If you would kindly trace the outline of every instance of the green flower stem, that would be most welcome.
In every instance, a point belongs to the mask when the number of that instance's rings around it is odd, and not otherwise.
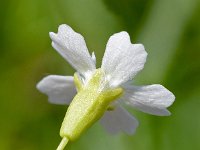
[[[69,140],[67,137],[63,137],[63,138],[56,150],[64,150],[64,149],[67,144]]]

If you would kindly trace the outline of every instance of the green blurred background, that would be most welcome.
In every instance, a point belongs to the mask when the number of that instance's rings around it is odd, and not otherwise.
[[[36,83],[45,76],[51,74],[71,75],[75,72],[71,67],[51,46],[51,42],[47,32],[52,31],[57,32],[58,25],[65,23],[69,25],[84,36],[88,45],[90,52],[95,51],[99,67],[102,58],[107,40],[114,33],[124,30],[128,31],[134,43],[143,43],[149,55],[144,69],[135,79],[137,84],[144,84],[161,83],[173,92],[176,96],[176,100],[170,109],[173,114],[169,117],[161,117],[153,116],[129,109],[139,120],[140,124],[135,135],[131,136],[123,134],[114,136],[107,134],[98,122],[91,128],[77,141],[68,145],[68,150],[183,150],[200,150],[200,0],[4,0],[0,2],[0,52],[1,56],[0,63],[0,150],[55,150],[60,141],[59,132],[61,123],[66,111],[66,106],[61,106],[49,104],[46,96],[38,92],[35,87]]]

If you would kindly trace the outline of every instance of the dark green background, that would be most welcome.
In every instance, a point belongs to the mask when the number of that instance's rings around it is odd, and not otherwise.
[[[55,149],[60,141],[59,132],[60,126],[66,110],[66,106],[62,106],[52,105],[47,102],[47,97],[36,90],[35,86],[37,82],[45,76],[50,74],[73,75],[74,71],[70,66],[51,46],[51,42],[47,32],[52,31],[56,32],[59,24],[65,23],[69,25],[84,36],[91,53],[95,50],[98,66],[100,66],[106,43],[109,37],[114,33],[124,30],[128,31],[134,43],[143,43],[149,55],[144,69],[135,79],[136,84],[144,84],[161,83],[173,92],[176,96],[176,100],[170,109],[173,114],[169,117],[158,117],[131,110],[139,120],[140,124],[135,135],[131,136],[123,134],[112,136],[106,133],[98,122],[91,128],[77,141],[68,145],[68,150],[183,150],[200,150],[200,34],[200,0],[80,0],[2,0],[0,4],[0,52],[1,56],[0,63],[0,150],[51,150]]]

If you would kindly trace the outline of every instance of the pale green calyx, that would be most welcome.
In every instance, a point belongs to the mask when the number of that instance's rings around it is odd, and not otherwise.
[[[89,81],[86,85],[83,85],[76,74],[75,73],[74,79],[78,92],[76,96],[74,98],[69,106],[62,124],[60,132],[61,137],[65,137],[72,141],[76,140],[80,135],[96,121],[102,116],[107,109],[110,109],[109,104],[113,101],[117,99],[123,92],[122,88],[109,89],[105,90],[102,88],[102,84],[104,79],[104,73],[101,69],[97,69]]]

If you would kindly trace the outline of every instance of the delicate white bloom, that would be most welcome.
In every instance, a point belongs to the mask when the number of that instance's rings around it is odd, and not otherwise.
[[[102,80],[102,90],[112,89],[121,86],[124,91],[123,95],[116,101],[112,104],[115,109],[108,111],[107,110],[101,120],[102,125],[109,131],[112,133],[116,133],[122,130],[129,134],[133,134],[138,125],[138,121],[123,108],[120,104],[124,103],[146,113],[161,116],[166,116],[171,114],[167,109],[175,100],[175,96],[171,92],[161,85],[158,84],[142,86],[134,86],[130,84],[130,80],[132,80],[139,71],[143,69],[146,60],[147,54],[142,44],[132,44],[128,33],[123,31],[124,32],[117,33],[111,36],[107,44],[101,67],[105,74],[104,82]],[[57,34],[50,32],[50,37],[52,40],[52,46],[75,68],[78,73],[79,77],[84,84],[86,86],[96,69],[96,58],[93,52],[91,57],[88,51],[84,38],[80,34],[75,32],[72,28],[67,25],[60,25]],[[47,94],[51,103],[60,104],[69,104],[75,95],[76,93],[76,88],[74,84],[72,76],[65,76],[51,75],[46,77],[38,83],[37,88],[43,93]]]

